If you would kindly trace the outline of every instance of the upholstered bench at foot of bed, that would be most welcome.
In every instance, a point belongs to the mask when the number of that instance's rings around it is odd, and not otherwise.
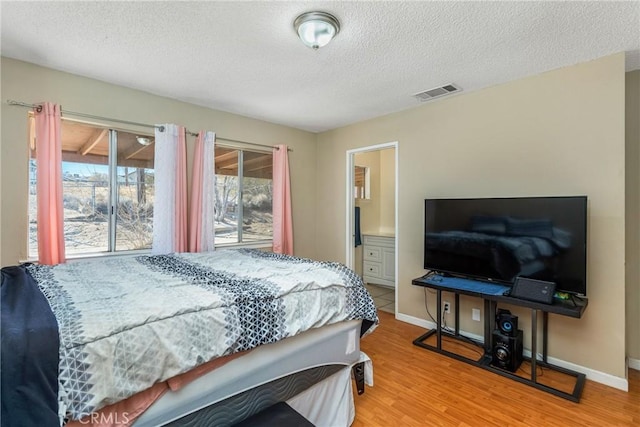
[[[235,427],[254,427],[258,426],[263,427],[314,427],[314,425],[284,402],[280,402],[232,426]]]

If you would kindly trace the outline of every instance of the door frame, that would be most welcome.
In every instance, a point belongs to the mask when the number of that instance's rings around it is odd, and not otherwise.
[[[395,311],[396,317],[398,312],[398,276],[399,272],[398,265],[399,231],[398,233],[399,217],[398,219],[399,192],[398,141],[394,141],[348,150],[346,152],[346,250],[345,265],[354,270],[355,248],[354,209],[355,204],[354,193],[354,188],[355,184],[354,180],[355,154],[394,148],[395,176],[395,183],[394,187],[395,197],[394,204],[395,222],[394,226],[395,236],[395,275],[394,279],[395,283]]]

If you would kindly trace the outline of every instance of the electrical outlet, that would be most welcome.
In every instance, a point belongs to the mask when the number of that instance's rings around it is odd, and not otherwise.
[[[443,312],[446,314],[450,314],[450,303],[446,301],[443,304]]]
[[[476,321],[480,321],[480,309],[476,308],[473,308],[472,311],[472,320]]]

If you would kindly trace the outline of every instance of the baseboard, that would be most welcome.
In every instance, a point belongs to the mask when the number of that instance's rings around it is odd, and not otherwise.
[[[423,319],[418,318],[400,313],[396,313],[396,319],[407,323],[422,327],[426,329],[434,329],[436,326],[435,322],[430,321]],[[484,342],[484,336],[462,331],[460,333],[466,337],[471,338],[479,342]]]
[[[618,389],[623,391],[628,392],[628,380],[605,373],[552,357],[547,357],[548,362],[557,366],[586,374],[587,379]],[[435,323],[427,320],[400,313],[396,313],[396,319],[407,323],[422,327],[426,329],[431,329],[435,327]],[[481,342],[485,341],[483,336],[460,331],[463,335],[474,339]],[[629,358],[629,367],[635,369],[640,369],[640,360],[632,359]],[[531,351],[525,348],[524,353],[527,357],[531,356]]]

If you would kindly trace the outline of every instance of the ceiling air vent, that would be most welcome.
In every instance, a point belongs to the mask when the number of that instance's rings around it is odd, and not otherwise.
[[[441,87],[435,88],[412,95],[421,102],[425,102],[437,98],[453,93],[458,92],[462,90],[461,88],[453,84],[448,84]]]

